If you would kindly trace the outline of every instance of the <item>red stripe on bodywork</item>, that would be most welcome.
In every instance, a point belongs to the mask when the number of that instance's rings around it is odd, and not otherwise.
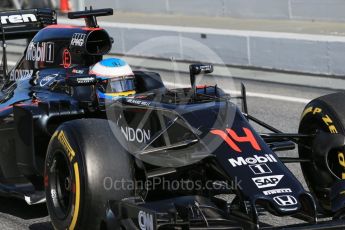
[[[231,138],[223,131],[221,130],[212,130],[211,133],[219,136],[234,150],[237,152],[242,152],[240,148],[235,144],[233,140],[229,139]]]
[[[92,31],[103,30],[103,28],[96,28],[84,27],[76,26],[68,25],[58,24],[56,25],[52,25],[45,27],[48,28],[64,29],[75,29],[77,28],[88,31]]]

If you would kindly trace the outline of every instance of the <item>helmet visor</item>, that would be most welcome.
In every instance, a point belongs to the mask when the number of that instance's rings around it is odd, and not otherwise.
[[[134,77],[132,76],[125,76],[127,77],[109,79],[103,80],[99,86],[99,90],[103,93],[109,94],[120,93],[124,92],[135,91]]]
[[[122,92],[133,91],[135,90],[134,83],[134,78],[132,77],[125,77],[127,78],[119,79],[111,79],[107,88],[107,93],[118,93]]]

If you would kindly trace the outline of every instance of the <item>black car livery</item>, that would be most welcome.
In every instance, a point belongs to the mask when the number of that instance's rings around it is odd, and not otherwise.
[[[3,75],[5,79],[0,96],[0,193],[22,199],[31,204],[46,202],[53,226],[57,229],[244,229],[274,228],[262,222],[262,215],[268,212],[277,216],[292,216],[306,223],[287,226],[291,229],[335,229],[344,227],[345,188],[344,184],[345,94],[339,93],[323,96],[310,102],[303,113],[298,133],[283,133],[248,114],[245,89],[243,85],[241,96],[228,95],[217,86],[196,86],[196,77],[214,72],[211,64],[190,64],[190,75],[191,87],[170,89],[165,86],[158,73],[147,71],[134,71],[135,93],[113,98],[101,97],[98,92],[107,90],[107,82],[89,73],[89,69],[103,58],[110,50],[114,41],[104,29],[98,26],[96,17],[114,14],[112,9],[88,10],[68,13],[69,19],[84,18],[87,26],[68,26],[56,24],[56,13],[47,9],[0,12],[1,31],[3,43],[10,39],[27,38],[29,42],[24,54],[12,70],[8,70],[6,63],[6,46],[3,46]],[[310,191],[307,191],[287,167],[286,163],[300,163]],[[276,152],[294,149],[297,145],[299,150],[299,157],[281,157]],[[270,133],[259,133],[251,126],[252,121],[268,129]],[[242,110],[235,105],[233,98],[242,99]],[[224,194],[233,196],[225,200],[219,196]],[[318,217],[332,218],[321,222]]]

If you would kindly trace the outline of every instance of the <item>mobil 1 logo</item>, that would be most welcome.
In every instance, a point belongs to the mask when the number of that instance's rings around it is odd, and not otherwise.
[[[53,63],[54,61],[54,43],[52,42],[31,42],[28,47],[26,54],[26,60],[31,61],[38,62],[42,62]]]
[[[266,154],[261,156],[255,155],[254,155],[251,157],[244,158],[242,157],[237,157],[235,160],[234,158],[228,159],[233,168],[246,165],[255,165],[265,163],[276,163],[277,161],[275,158],[275,156],[271,154]]]
[[[258,164],[254,165],[249,165],[249,167],[251,170],[255,175],[266,174],[272,173],[271,169],[269,168],[267,164]]]

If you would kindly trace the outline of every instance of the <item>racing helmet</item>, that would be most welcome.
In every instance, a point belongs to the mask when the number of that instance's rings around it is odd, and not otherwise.
[[[114,97],[124,97],[136,94],[134,80],[134,76],[133,72],[131,68],[124,60],[117,58],[108,58],[99,62],[92,66],[90,70],[90,74],[94,74],[99,79],[100,83],[98,87],[98,94],[100,98],[110,99]]]

